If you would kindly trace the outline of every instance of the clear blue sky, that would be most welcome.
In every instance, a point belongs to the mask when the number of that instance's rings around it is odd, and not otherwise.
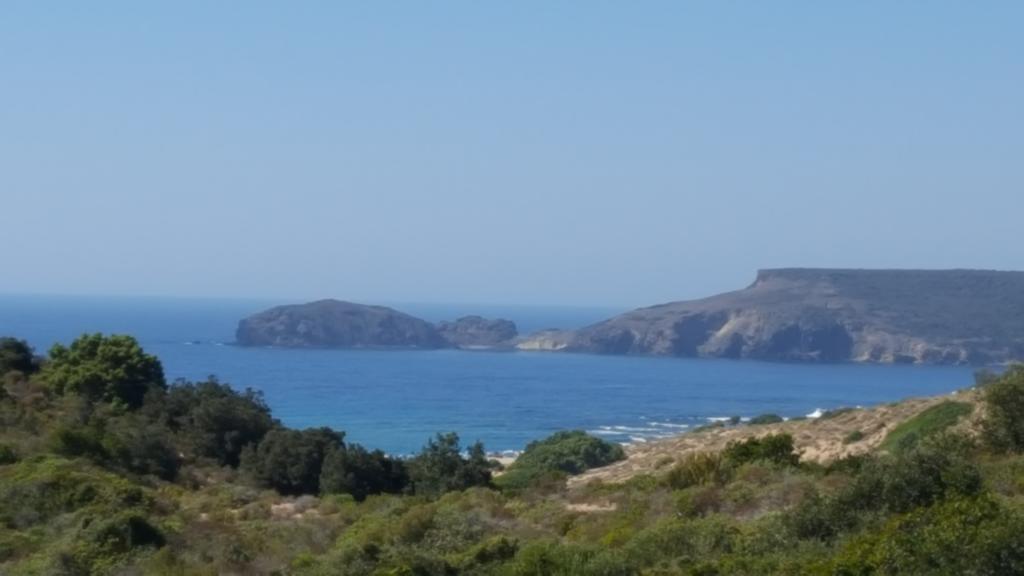
[[[309,298],[332,296],[356,300],[629,306],[700,296],[748,284],[757,268],[779,266],[1024,268],[1024,1],[950,2],[929,1],[801,2],[47,2],[0,2],[0,238],[5,252],[0,292]]]

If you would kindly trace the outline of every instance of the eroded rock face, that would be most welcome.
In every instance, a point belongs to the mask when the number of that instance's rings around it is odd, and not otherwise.
[[[441,348],[449,345],[435,327],[428,322],[383,306],[370,306],[335,300],[323,300],[305,304],[279,306],[241,320],[235,334],[237,343],[244,346],[315,347],[325,348],[396,347],[409,348]]]
[[[746,358],[782,361],[977,364],[1024,360],[1024,272],[956,270],[942,271],[799,269],[759,271],[756,281],[748,288],[700,300],[677,302],[636,310],[574,332],[560,332],[555,346],[548,334],[525,338],[518,346],[524,349],[545,349],[610,354],[639,354],[696,357]]]
[[[511,346],[518,333],[515,323],[504,319],[488,319],[474,315],[460,318],[453,322],[442,322],[437,325],[438,332],[450,345],[463,348],[479,348]]]

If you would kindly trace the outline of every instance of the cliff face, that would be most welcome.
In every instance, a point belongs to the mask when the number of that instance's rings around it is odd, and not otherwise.
[[[335,300],[322,300],[306,304],[276,307],[241,320],[236,333],[236,343],[246,346],[313,347],[341,348],[362,347],[395,347],[440,348],[448,345],[433,325],[425,321],[383,306],[370,306]]]
[[[520,344],[522,349],[539,348],[608,354],[639,354],[690,357],[716,357],[792,361],[978,364],[1024,359],[1024,272],[806,269],[780,269],[759,271],[756,281],[746,289],[697,300],[670,303],[636,310],[574,332],[560,334],[557,343],[546,333],[536,347],[529,337]]]

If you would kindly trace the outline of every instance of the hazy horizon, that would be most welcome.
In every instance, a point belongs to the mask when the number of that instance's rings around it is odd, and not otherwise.
[[[1018,30],[1024,11],[1021,3],[694,4],[530,3],[369,4],[179,3],[165,5],[8,2],[0,7],[0,63],[6,87],[0,94],[0,241],[9,248],[0,294],[118,295],[294,301],[331,297],[369,303],[459,303],[626,308],[701,297],[750,285],[757,269],[779,267],[1024,269],[1018,223],[1024,204],[1024,39]]]

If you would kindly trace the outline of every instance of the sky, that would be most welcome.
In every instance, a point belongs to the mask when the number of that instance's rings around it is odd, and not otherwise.
[[[0,4],[0,243],[5,247],[0,292],[286,298],[342,298],[364,302],[455,302],[633,307],[700,296],[747,286],[759,268],[788,266],[1024,269],[1021,224],[1024,205],[1024,2],[866,1],[862,2],[658,1],[234,2],[50,2],[6,0]]]

